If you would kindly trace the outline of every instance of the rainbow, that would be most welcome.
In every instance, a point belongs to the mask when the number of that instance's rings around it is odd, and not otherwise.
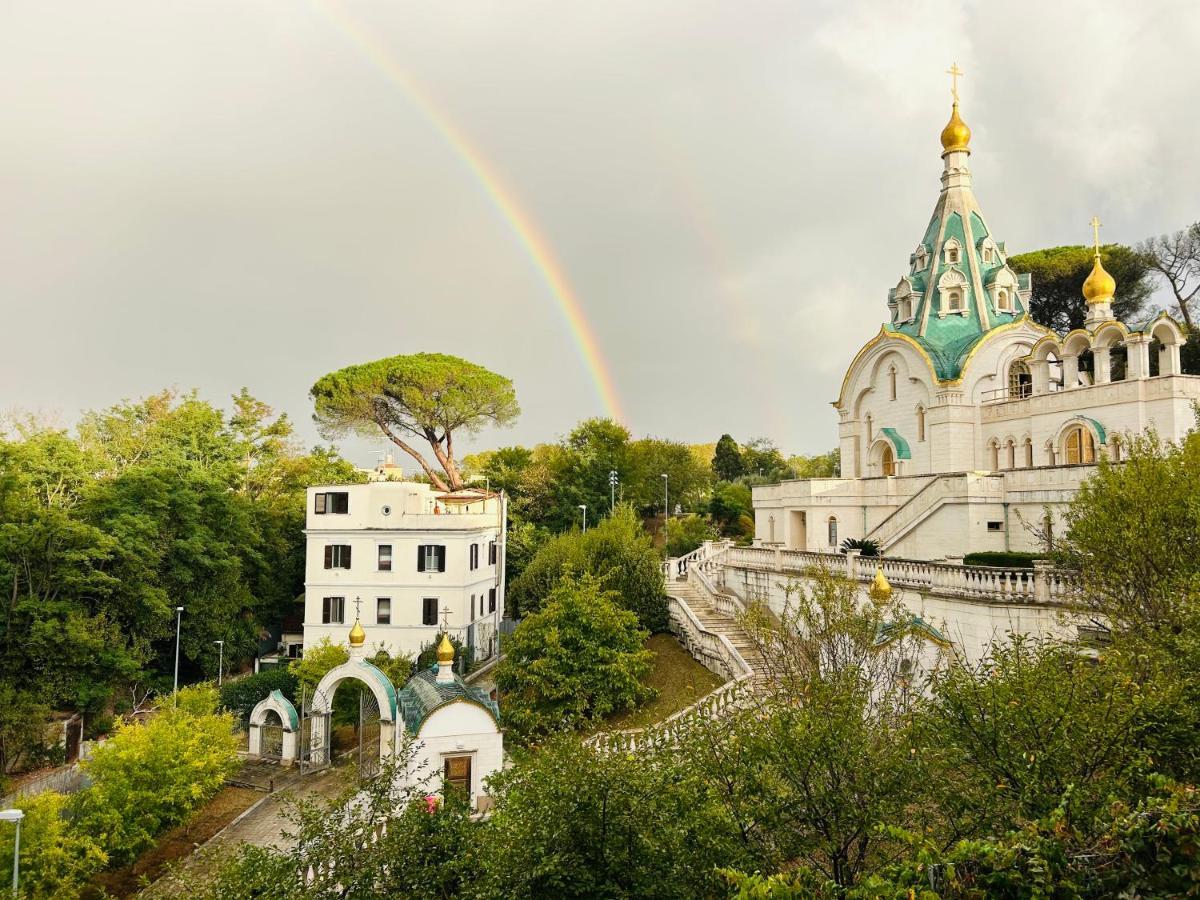
[[[555,258],[548,242],[491,165],[470,142],[445,111],[440,109],[399,65],[385,48],[349,15],[327,0],[311,0],[311,6],[331,22],[343,36],[361,51],[366,59],[395,86],[399,88],[465,166],[506,223],[510,225],[518,240],[547,286],[561,313],[573,338],[582,362],[590,374],[598,397],[607,415],[618,422],[626,421],[610,368],[602,354],[596,334],[562,268]]]

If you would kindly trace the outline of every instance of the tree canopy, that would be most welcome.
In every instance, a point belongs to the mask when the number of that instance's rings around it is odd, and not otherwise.
[[[514,422],[520,411],[512,381],[475,364],[447,354],[424,353],[396,356],[344,368],[320,377],[309,392],[314,405],[314,418],[323,436],[336,437],[351,432],[368,436],[383,434],[418,463],[424,473],[439,490],[459,490],[465,485],[455,457],[454,436],[475,433],[486,424],[504,426]],[[414,438],[427,444],[435,457],[437,468],[410,442]]]
[[[1082,287],[1093,266],[1094,249],[1086,246],[1062,246],[1033,251],[1009,257],[1008,263],[1016,271],[1030,274],[1032,279],[1032,295],[1029,305],[1030,316],[1037,322],[1060,333],[1083,327],[1087,312],[1087,304],[1082,294]],[[1152,271],[1145,257],[1139,252],[1120,244],[1101,246],[1101,259],[1105,269],[1116,279],[1117,288],[1113,303],[1114,317],[1124,321],[1135,321],[1146,305],[1154,289]]]

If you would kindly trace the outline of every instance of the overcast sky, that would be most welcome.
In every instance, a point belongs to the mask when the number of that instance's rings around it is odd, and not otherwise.
[[[250,0],[5,2],[0,10],[0,408],[35,410],[71,423],[81,411],[176,384],[221,402],[242,385],[295,419],[305,440],[317,440],[306,390],[319,375],[347,364],[418,350],[455,353],[513,378],[524,412],[513,430],[480,435],[475,447],[553,439],[605,407],[552,292],[512,226],[422,109],[346,31],[356,28],[423,92],[497,174],[544,238],[583,306],[634,432],[700,442],[767,435],[790,452],[820,452],[837,444],[834,400],[846,364],[885,318],[886,292],[904,271],[937,197],[940,131],[949,114],[948,64],[959,61],[963,115],[972,129],[974,186],[993,230],[1012,252],[1089,240],[1092,214],[1105,221],[1104,240],[1129,242],[1200,219],[1196,49],[1200,44],[1200,6],[1194,3],[922,2],[452,2]],[[346,444],[356,462],[372,463],[370,444]]]

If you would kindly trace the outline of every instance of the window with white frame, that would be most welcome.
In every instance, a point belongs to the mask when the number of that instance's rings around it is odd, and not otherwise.
[[[832,516],[828,518],[827,527],[827,538],[828,546],[833,547],[838,546],[838,522],[836,517]]]
[[[382,544],[378,546],[378,571],[392,571],[392,544]]]
[[[344,624],[345,601],[345,597],[324,597],[322,600],[322,624]]]
[[[377,598],[377,607],[376,622],[380,625],[391,625],[391,599],[386,597]]]
[[[446,547],[442,545],[421,545],[418,547],[417,568],[418,572],[446,572]]]
[[[326,545],[324,549],[324,569],[351,569],[351,545],[332,544],[334,545]]]

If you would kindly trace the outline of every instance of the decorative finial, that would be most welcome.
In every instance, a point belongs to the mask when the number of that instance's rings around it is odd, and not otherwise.
[[[1097,216],[1093,216],[1091,222],[1094,238],[1094,267],[1082,286],[1082,293],[1087,303],[1092,305],[1110,302],[1115,295],[1116,285],[1115,279],[1104,268],[1101,261],[1099,231],[1102,223]]]
[[[885,576],[881,566],[877,566],[876,574],[868,591],[869,598],[878,606],[883,606],[890,600],[892,592],[892,588]]]
[[[955,62],[946,72],[952,76],[952,96],[953,100],[951,117],[941,134],[941,141],[943,148],[943,155],[952,152],[969,152],[970,130],[959,114],[959,97],[957,85],[957,80],[963,73]]]
[[[354,624],[349,634],[349,643],[352,649],[362,647],[365,642],[366,634],[360,622],[360,617],[361,597],[356,597],[355,602],[356,612],[356,616]]]
[[[455,654],[455,649],[449,638],[447,633],[443,633],[442,639],[438,647],[437,654],[439,669],[444,666],[448,667],[453,665]]]

